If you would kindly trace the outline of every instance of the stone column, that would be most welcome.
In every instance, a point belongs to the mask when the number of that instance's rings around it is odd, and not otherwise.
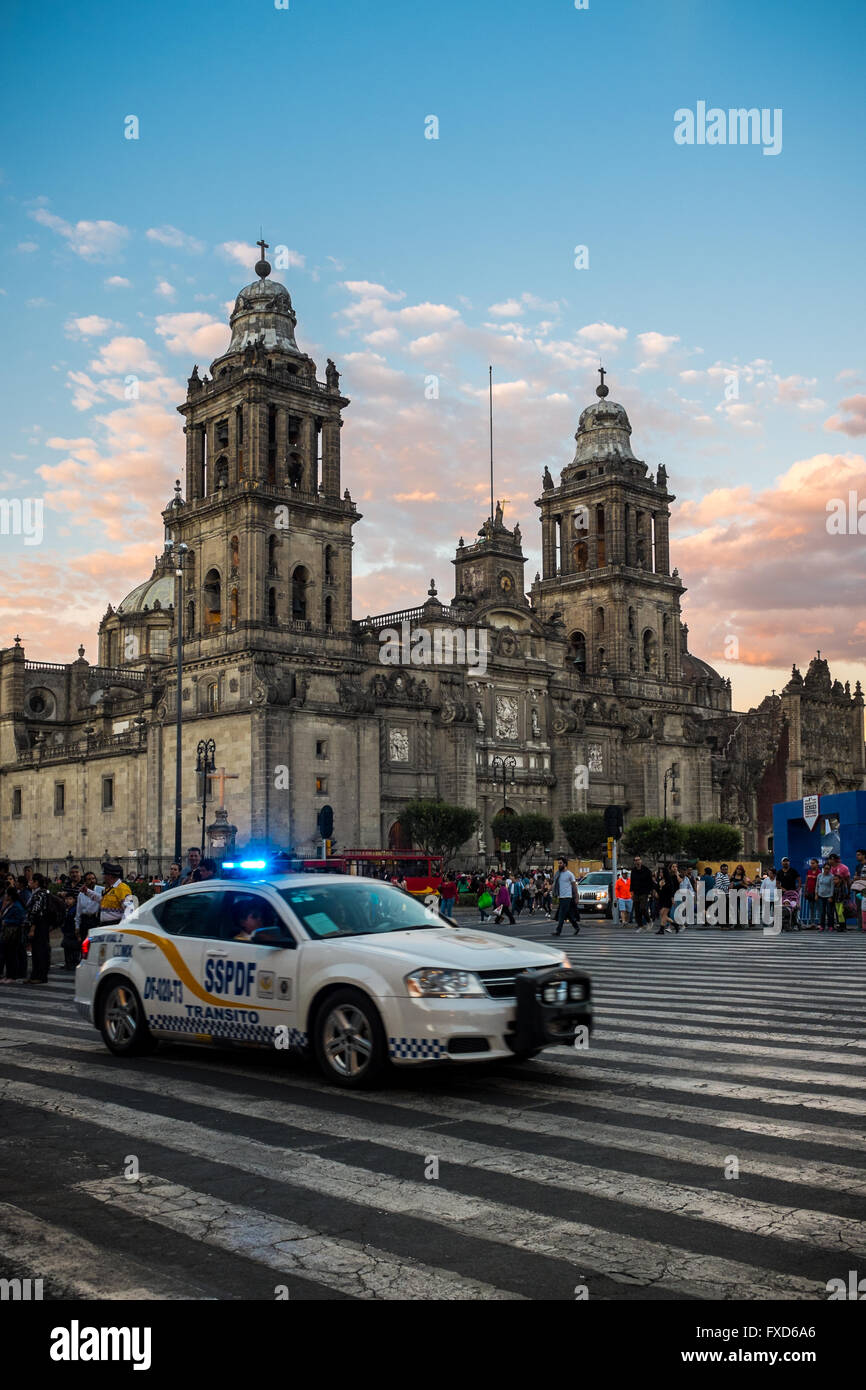
[[[552,514],[547,510],[542,513],[542,575],[545,580],[552,577],[555,571],[555,524]]]
[[[653,520],[655,535],[655,572],[666,575],[670,573],[669,526],[669,514],[666,508],[665,510],[653,513]]]
[[[625,561],[624,503],[618,499],[610,502],[607,511],[607,523],[606,544],[608,564],[615,565],[622,565]]]
[[[230,486],[234,485],[238,479],[237,456],[237,422],[236,411],[233,406],[228,412],[228,444],[227,448],[228,468],[228,482]]]
[[[199,427],[190,421],[185,427],[186,439],[186,484],[185,491],[187,500],[191,500],[196,496],[195,485],[197,462],[197,450],[199,438]]]
[[[634,505],[629,505],[626,527],[626,564],[631,567],[636,567],[637,541],[637,525],[636,510]]]
[[[588,568],[595,571],[598,567],[598,541],[597,518],[597,506],[593,504],[588,507],[589,521],[587,538],[588,550]]]
[[[324,420],[322,428],[322,476],[325,496],[329,498],[340,498],[340,443],[339,436],[341,422],[338,418]]]
[[[288,428],[287,411],[282,407],[276,406],[275,456],[276,465],[275,474],[277,485],[282,489],[285,485],[287,466],[288,444]]]
[[[305,466],[302,487],[315,495],[318,491],[319,484],[318,471],[318,431],[315,416],[310,416],[305,419],[302,434],[305,458]]]

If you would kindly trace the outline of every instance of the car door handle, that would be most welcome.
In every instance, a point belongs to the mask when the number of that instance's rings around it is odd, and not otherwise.
[[[207,951],[207,955],[213,957],[227,957],[229,954],[229,952],[225,950],[216,950],[210,949]]]
[[[153,950],[157,949],[155,943],[141,942],[140,947],[141,950]]]

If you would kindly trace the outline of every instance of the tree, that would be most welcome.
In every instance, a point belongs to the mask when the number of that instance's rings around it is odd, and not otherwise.
[[[470,836],[478,827],[478,815],[475,810],[441,801],[418,799],[401,808],[400,823],[413,846],[427,854],[441,855],[446,866]]]
[[[578,857],[597,857],[602,854],[606,845],[606,836],[603,813],[599,812],[588,812],[584,813],[571,813],[560,817],[561,827],[574,855]]]
[[[722,862],[733,859],[740,854],[742,846],[742,835],[738,828],[728,823],[712,821],[685,825],[685,848],[688,855],[696,860],[705,860]]]
[[[513,862],[518,865],[525,854],[537,843],[548,846],[553,836],[554,824],[552,818],[538,813],[514,814],[500,811],[492,820],[491,825],[494,833],[498,839],[510,842]]]
[[[631,855],[640,854],[644,857],[657,860],[674,859],[684,849],[685,835],[685,828],[680,822],[673,820],[664,821],[658,817],[647,816],[635,819],[626,829],[621,843],[626,854]]]

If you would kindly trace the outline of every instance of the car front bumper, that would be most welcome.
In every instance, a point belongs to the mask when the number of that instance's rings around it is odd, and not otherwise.
[[[531,970],[519,975],[516,983],[517,997],[503,1000],[475,997],[462,999],[390,997],[383,1011],[390,1059],[398,1065],[426,1062],[471,1062],[503,1060],[517,1053],[558,1045],[572,1046],[578,1028],[592,1029],[592,1009],[589,976],[562,966],[539,970]],[[540,988],[559,981],[582,982],[586,996],[581,1000],[549,1005],[538,998]]]

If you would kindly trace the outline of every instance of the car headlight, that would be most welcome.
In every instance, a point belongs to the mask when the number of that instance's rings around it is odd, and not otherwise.
[[[571,960],[565,952],[561,953],[560,965],[562,968],[571,969],[573,968]]]
[[[576,980],[569,983],[569,998],[573,1001],[579,1001],[586,998],[586,989],[585,985],[582,981]]]
[[[601,901],[606,900],[607,896],[606,891],[600,891],[595,893],[596,901]]]
[[[405,978],[410,997],[459,997],[484,996],[485,992],[479,980],[475,974],[466,971],[434,968],[423,968],[413,972]]]

